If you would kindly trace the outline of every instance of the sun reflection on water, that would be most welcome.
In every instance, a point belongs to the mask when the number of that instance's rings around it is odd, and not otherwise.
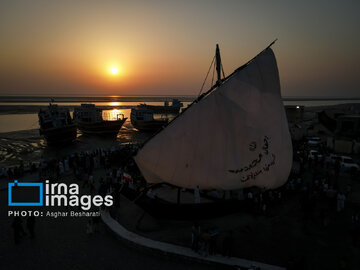
[[[121,102],[109,102],[109,104],[107,105],[112,106],[120,106],[121,104]]]
[[[123,118],[124,112],[121,110],[117,109],[114,109],[110,110],[104,110],[102,114],[104,120],[111,121],[119,120]]]

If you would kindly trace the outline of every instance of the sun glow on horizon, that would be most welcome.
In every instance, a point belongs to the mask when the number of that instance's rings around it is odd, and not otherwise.
[[[109,68],[109,72],[113,75],[118,75],[119,73],[119,68],[116,66],[112,66]]]

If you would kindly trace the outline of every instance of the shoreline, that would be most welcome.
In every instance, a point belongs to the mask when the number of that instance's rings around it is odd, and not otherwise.
[[[144,141],[148,138],[149,134],[139,132],[133,128],[130,121],[126,121],[116,137],[111,140],[97,136],[86,136],[78,132],[77,138],[73,144],[65,147],[64,149],[55,149],[47,146],[42,136],[39,134],[38,129],[33,128],[11,131],[0,132],[0,166],[12,166],[17,164],[22,160],[26,162],[36,159],[40,159],[41,156],[56,156],[63,152],[67,153],[73,151],[86,151],[93,148],[97,145],[99,147],[110,147],[115,145],[131,143],[140,143]],[[360,103],[347,103],[349,104],[328,105],[312,107],[304,107],[304,112],[302,122],[306,127],[310,126],[313,121],[317,118],[316,113],[322,110],[342,110],[351,113],[360,112]],[[24,106],[13,105],[5,106],[0,105],[0,116],[11,113],[15,114],[35,114],[40,108],[45,106],[32,105]],[[115,108],[124,108],[125,106],[102,106],[102,108],[108,109]],[[35,121],[36,116],[33,116],[31,121]],[[65,106],[64,107],[73,108],[76,106]],[[9,123],[4,122],[7,126]],[[126,106],[128,108],[133,106]],[[294,108],[294,105],[290,106]]]
[[[0,105],[0,115],[19,114],[34,114],[38,113],[40,109],[44,109],[49,105],[45,102],[44,105],[11,105],[11,102],[9,102],[9,105]],[[353,107],[356,107],[357,110],[360,110],[360,100],[359,102],[345,103],[341,103],[333,105],[329,104],[320,105],[312,106],[307,106],[299,104],[299,106],[304,106],[305,111],[312,111],[310,112],[317,111],[327,109],[341,109]],[[119,109],[131,109],[137,106],[135,105],[97,105],[97,107],[104,110]],[[68,108],[71,112],[76,108],[80,107],[80,105],[61,105],[62,102],[58,102],[58,105],[64,108]],[[290,107],[295,105],[288,104],[284,104],[284,107]],[[298,101],[296,100],[288,100],[291,101]],[[82,103],[88,103],[87,101]]]
[[[48,104],[44,105],[0,105],[0,115],[19,114],[36,114],[38,113],[40,109],[46,109],[48,106]],[[107,106],[96,106],[99,108],[104,110],[119,109],[130,109],[135,107],[137,106],[127,105],[123,105],[117,106],[109,105]],[[76,108],[80,107],[80,105],[65,105],[63,106],[60,104],[61,107],[66,108],[72,111]]]
[[[90,151],[96,148],[110,148],[131,143],[135,144],[143,142],[148,138],[149,134],[137,132],[131,125],[130,121],[126,121],[116,137],[112,138],[96,136],[85,135],[78,131],[77,137],[73,143],[60,148],[47,145],[44,139],[39,133],[39,129],[32,129],[6,132],[0,133],[0,167],[14,167],[19,165],[22,160],[26,164],[30,162],[38,161],[42,158],[48,158],[46,159],[56,158],[76,152],[83,152]]]

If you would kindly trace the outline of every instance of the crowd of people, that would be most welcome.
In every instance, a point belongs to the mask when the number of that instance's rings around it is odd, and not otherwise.
[[[31,162],[26,167],[22,161],[19,166],[11,168],[2,168],[0,171],[0,178],[13,181],[22,177],[35,174],[41,182],[47,180],[54,182],[62,181],[64,177],[69,177],[74,180],[79,182],[83,189],[88,189],[92,195],[96,192],[103,197],[108,194],[112,195],[114,200],[113,207],[119,207],[120,203],[120,189],[123,182],[123,174],[126,172],[130,173],[135,181],[139,179],[134,163],[130,157],[137,151],[137,146],[129,144],[108,149],[97,149],[90,151],[75,153],[59,158],[53,158],[46,160],[42,157],[38,164]],[[13,220],[12,225],[15,243],[18,244],[23,237],[29,234],[32,239],[34,237],[35,217],[33,216],[27,218],[25,223],[28,233],[24,230],[22,217],[16,216]],[[96,230],[97,225],[99,221],[98,218],[92,218],[87,222],[86,231],[89,234],[93,234]],[[95,179],[94,174],[95,170],[100,170],[100,175]]]
[[[80,180],[84,173],[91,174],[95,168],[96,169],[103,168],[107,170],[113,169],[115,167],[124,166],[128,165],[130,158],[129,158],[137,149],[137,145],[128,144],[108,149],[99,148],[91,151],[86,151],[78,153],[74,153],[60,158],[53,158],[45,159],[42,157],[39,162],[29,162],[26,167],[23,161],[17,166],[6,168],[4,167],[0,168],[0,178],[11,181],[15,179],[20,178],[28,174],[33,174],[38,172],[41,179],[48,177],[51,179],[57,179],[62,175],[72,173]]]
[[[15,244],[19,244],[21,238],[27,235],[27,232],[24,230],[22,218],[20,216],[15,216],[11,225],[13,229],[14,234],[14,238]],[[33,239],[35,235],[35,217],[33,216],[28,216],[26,220],[26,227],[28,232],[31,239]]]
[[[265,190],[258,188],[250,188],[238,191],[237,196],[233,193],[227,197],[225,193],[219,197],[243,200],[244,202],[246,211],[251,215],[273,216],[278,214],[280,208],[295,202],[298,207],[297,213],[305,233],[316,230],[333,234],[337,232],[343,236],[344,231],[351,240],[354,246],[358,246],[358,241],[360,233],[360,205],[351,200],[353,191],[352,186],[354,182],[357,178],[358,172],[354,171],[346,171],[342,169],[338,160],[333,161],[329,158],[331,154],[324,149],[318,149],[323,158],[314,157],[309,155],[309,148],[305,142],[296,147],[294,153],[294,160],[298,163],[298,167],[292,171],[285,185],[275,190]],[[225,256],[231,256],[233,249],[241,239],[236,236],[236,232],[229,230],[224,231],[209,229],[202,230],[198,222],[194,222],[191,233],[192,245],[193,250],[205,256],[211,255],[213,250],[218,250]],[[306,269],[306,257],[301,257],[299,261],[293,262],[289,261],[289,269]],[[216,240],[221,233],[222,235],[220,243]],[[301,265],[305,268],[296,268],[296,265]],[[196,195],[194,191],[194,197],[196,201]],[[342,258],[342,262],[346,259]]]
[[[298,168],[292,171],[286,184],[275,190],[264,190],[257,188],[249,188],[237,192],[237,199],[245,202],[248,213],[259,215],[271,215],[278,207],[296,198],[300,204],[303,226],[306,231],[314,222],[318,222],[319,226],[324,229],[328,228],[335,219],[342,218],[348,219],[350,235],[354,245],[358,245],[358,238],[360,231],[360,207],[349,200],[352,192],[351,180],[344,183],[342,178],[346,177],[354,179],[353,172],[346,173],[342,172],[338,162],[331,162],[326,158],[309,157],[309,150],[305,143],[294,148],[294,161],[298,163]],[[109,149],[99,149],[68,155],[58,159],[42,160],[37,164],[31,163],[25,168],[23,161],[16,168],[1,168],[0,177],[12,180],[25,175],[37,173],[42,180],[48,179],[55,181],[65,175],[71,175],[92,193],[97,192],[102,196],[109,193],[113,194],[115,208],[120,206],[120,190],[124,182],[124,173],[129,173],[132,178],[132,183],[137,189],[146,184],[131,157],[137,152],[137,145],[127,145]],[[201,229],[199,223],[194,222],[191,232],[191,246],[194,251],[205,256],[212,255],[219,251],[225,256],[232,256],[236,240],[236,232],[232,230],[222,231],[217,227]],[[21,219],[15,218],[13,224],[15,242],[18,243],[21,236],[25,234]],[[86,231],[89,235],[95,232],[95,220],[88,220]],[[26,221],[27,226],[30,236],[34,236],[34,222]],[[102,169],[105,173],[95,180],[94,171]],[[234,199],[234,194],[228,196],[224,193],[224,199]],[[220,247],[218,240],[220,233],[222,242]],[[329,153],[322,152],[323,157],[329,156]],[[200,191],[199,196],[196,200],[200,200]]]

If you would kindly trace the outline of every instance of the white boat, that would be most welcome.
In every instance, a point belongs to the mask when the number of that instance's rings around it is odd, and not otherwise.
[[[166,183],[180,188],[195,189],[197,185],[202,190],[235,190],[255,186],[268,189],[276,188],[282,185],[287,181],[292,165],[292,145],[286,116],[281,96],[278,69],[275,57],[271,47],[273,43],[254,58],[234,71],[231,75],[225,78],[221,77],[222,66],[218,45],[216,51],[216,65],[218,80],[214,86],[196,99],[193,103],[163,129],[145,143],[139,150],[134,158],[147,183]]]

